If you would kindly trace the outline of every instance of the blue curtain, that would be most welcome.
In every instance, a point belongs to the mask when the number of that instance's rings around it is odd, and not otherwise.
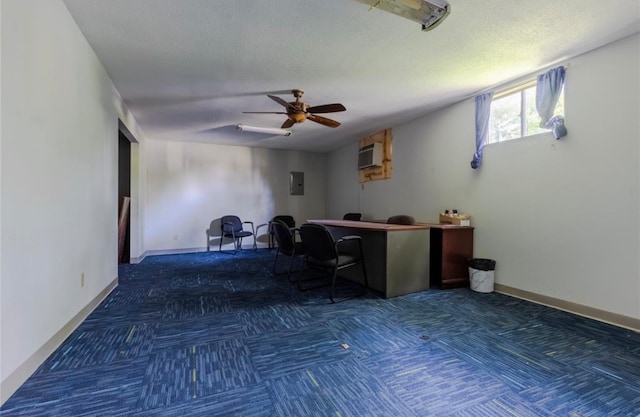
[[[556,139],[568,134],[564,125],[564,118],[561,116],[554,116],[554,111],[564,84],[565,76],[565,68],[560,66],[538,76],[537,78],[536,101],[536,108],[541,120],[540,127],[551,128]]]
[[[488,134],[490,113],[493,92],[489,92],[475,97],[476,133],[476,151],[473,156],[473,160],[471,162],[471,166],[474,170],[481,166],[483,155],[483,149],[486,143]]]

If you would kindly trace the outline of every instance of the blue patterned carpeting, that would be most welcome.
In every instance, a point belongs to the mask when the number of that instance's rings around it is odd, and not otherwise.
[[[120,284],[1,409],[0,416],[240,416],[244,417],[375,416],[385,417],[558,416],[640,416],[640,334],[499,294],[480,294],[467,289],[430,291],[384,300],[374,294],[330,305],[326,289],[302,293],[284,277],[270,274],[273,250],[242,251],[237,254],[201,253],[149,257],[140,264],[120,266]]]

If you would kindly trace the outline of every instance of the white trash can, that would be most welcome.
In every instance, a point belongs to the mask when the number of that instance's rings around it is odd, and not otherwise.
[[[477,292],[486,293],[493,292],[494,288],[495,272],[495,261],[490,259],[471,259],[468,264],[470,284],[470,289]]]

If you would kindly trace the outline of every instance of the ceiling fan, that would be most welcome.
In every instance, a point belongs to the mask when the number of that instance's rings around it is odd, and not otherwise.
[[[285,107],[286,111],[282,112],[242,112],[253,114],[285,114],[288,118],[280,127],[284,129],[292,127],[295,123],[301,123],[308,119],[317,123],[333,128],[339,127],[341,123],[325,117],[317,115],[317,113],[329,113],[346,111],[346,109],[342,104],[336,103],[316,106],[312,106],[300,100],[304,92],[298,88],[291,91],[295,98],[295,102],[288,102],[281,98],[273,95],[266,95],[270,98]]]

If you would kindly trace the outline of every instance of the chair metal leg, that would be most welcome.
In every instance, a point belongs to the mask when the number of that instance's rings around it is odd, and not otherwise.
[[[319,277],[307,278],[305,279],[301,278],[292,282],[297,282],[298,286],[299,291],[308,291],[320,288],[326,287],[331,285],[331,282],[327,282],[326,278],[327,272],[326,270],[322,270],[323,276]],[[309,287],[303,288],[301,284],[302,282],[311,281],[316,281],[322,279],[326,282],[325,283]]]
[[[364,278],[365,288],[365,292],[368,291],[369,287],[368,282],[368,277],[366,269],[365,260],[365,259],[363,255],[362,245],[360,241],[359,243],[360,261],[362,268]]]
[[[336,301],[334,298],[335,285],[337,278],[337,268],[334,272],[332,279],[332,285],[330,291],[330,297],[331,303],[334,303],[351,299],[367,294],[369,288],[368,281],[368,277],[364,260],[362,256],[362,249],[360,246],[360,251],[361,257],[359,262],[361,266],[364,280],[364,287],[363,285],[364,290],[362,294],[360,294],[344,298],[344,299]],[[356,266],[357,265],[351,265]]]
[[[237,252],[238,247],[237,244],[237,240],[239,239],[234,236],[236,235],[232,235],[232,239],[234,243],[234,250],[232,253],[234,256]],[[228,253],[228,251],[222,251],[222,242],[224,238],[224,234],[223,233],[220,237],[219,246],[219,252],[222,253]]]
[[[337,268],[336,268],[333,270],[332,279],[330,291],[330,299],[331,303],[335,303],[334,296],[335,286],[337,275]]]
[[[280,251],[278,249],[275,256],[272,268],[272,273],[275,275],[279,275],[276,272],[276,267],[278,256]]]
[[[287,280],[290,282],[292,282],[290,277],[291,275],[293,263],[295,256],[291,256],[291,257],[287,274]]]
[[[287,269],[286,272],[277,272],[277,263],[280,252],[279,248],[276,248],[277,251],[274,260],[272,267],[272,273],[275,275],[281,275],[286,273],[288,282],[297,282],[297,280],[293,281],[292,281],[291,277],[291,273],[294,272],[293,269],[293,264],[296,257],[297,256],[289,256],[290,260],[289,259],[289,264]],[[298,272],[300,271],[295,271]]]

